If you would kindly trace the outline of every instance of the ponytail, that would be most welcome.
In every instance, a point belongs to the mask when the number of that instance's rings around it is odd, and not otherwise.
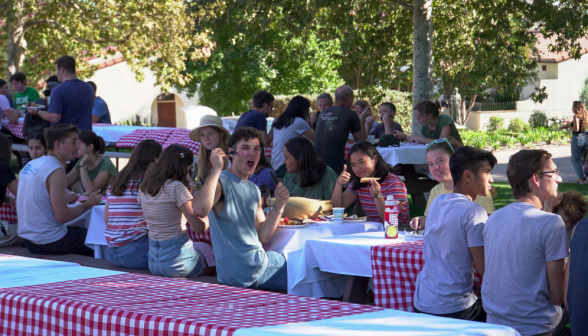
[[[438,117],[440,113],[441,106],[439,102],[435,101],[435,102],[427,100],[426,100],[418,102],[414,107],[414,110],[416,110],[422,115],[431,114],[432,117]]]
[[[105,143],[103,138],[99,136],[95,135],[97,134],[92,131],[89,130],[83,131],[79,134],[79,137],[80,141],[87,145],[87,146],[92,145],[94,146],[94,150],[97,155],[101,155],[104,154],[105,150]]]

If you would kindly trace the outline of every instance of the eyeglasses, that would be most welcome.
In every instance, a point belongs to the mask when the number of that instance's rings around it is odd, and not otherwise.
[[[200,134],[200,137],[203,138],[210,138],[213,134],[217,134],[220,132],[210,132],[206,134]]]
[[[553,174],[551,175],[546,175],[547,177],[552,178],[555,174],[558,178],[560,173],[558,169],[557,169],[553,171],[542,172],[536,173],[539,174]]]
[[[452,146],[449,142],[447,138],[441,138],[433,141],[426,145],[426,149],[427,148],[436,143],[437,144],[445,142],[448,144],[452,151],[453,152],[455,152],[454,148]]]

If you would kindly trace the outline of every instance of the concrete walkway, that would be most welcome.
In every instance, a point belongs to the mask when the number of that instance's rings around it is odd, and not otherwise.
[[[571,150],[570,146],[563,146],[559,147],[556,147],[545,149],[552,154],[552,159],[559,169],[563,182],[568,183],[574,183],[578,181],[578,178],[572,166],[571,159]],[[495,155],[498,161],[492,172],[493,179],[497,182],[507,182],[506,171],[507,164],[510,156],[517,152],[517,150],[511,150],[507,151],[502,151],[495,153]]]

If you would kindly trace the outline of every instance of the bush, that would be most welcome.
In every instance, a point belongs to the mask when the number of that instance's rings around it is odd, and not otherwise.
[[[534,110],[533,113],[529,119],[529,124],[531,128],[535,129],[539,127],[548,127],[549,125],[549,120],[544,111],[536,110]]]
[[[509,124],[508,129],[510,132],[518,133],[522,133],[530,129],[529,125],[519,118],[515,118],[511,120]]]
[[[496,116],[492,116],[494,117],[491,117],[487,126],[487,131],[489,132],[493,132],[504,128],[504,118],[503,118]]]
[[[584,105],[588,105],[588,76],[585,80],[584,85],[580,93],[580,95],[579,99]]]

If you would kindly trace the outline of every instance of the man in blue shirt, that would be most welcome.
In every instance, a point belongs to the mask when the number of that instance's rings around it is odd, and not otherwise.
[[[274,96],[270,93],[266,91],[257,91],[253,96],[253,108],[250,110],[242,114],[239,119],[235,128],[235,131],[241,127],[247,126],[257,129],[261,134],[264,146],[266,147],[272,143],[273,137],[273,132],[267,132],[267,118],[271,115],[274,105]]]
[[[55,61],[56,75],[61,84],[52,90],[49,111],[34,111],[30,113],[34,115],[37,114],[42,118],[52,123],[52,125],[59,124],[67,124],[76,125],[81,131],[88,130],[92,130],[92,110],[94,103],[94,92],[91,85],[78,79],[76,73],[76,64],[74,58],[66,55],[59,58]]]
[[[95,98],[92,113],[92,123],[102,123],[111,124],[111,119],[109,111],[108,106],[104,100],[96,95],[97,87],[95,83],[91,81],[86,82],[91,85],[94,91]]]

